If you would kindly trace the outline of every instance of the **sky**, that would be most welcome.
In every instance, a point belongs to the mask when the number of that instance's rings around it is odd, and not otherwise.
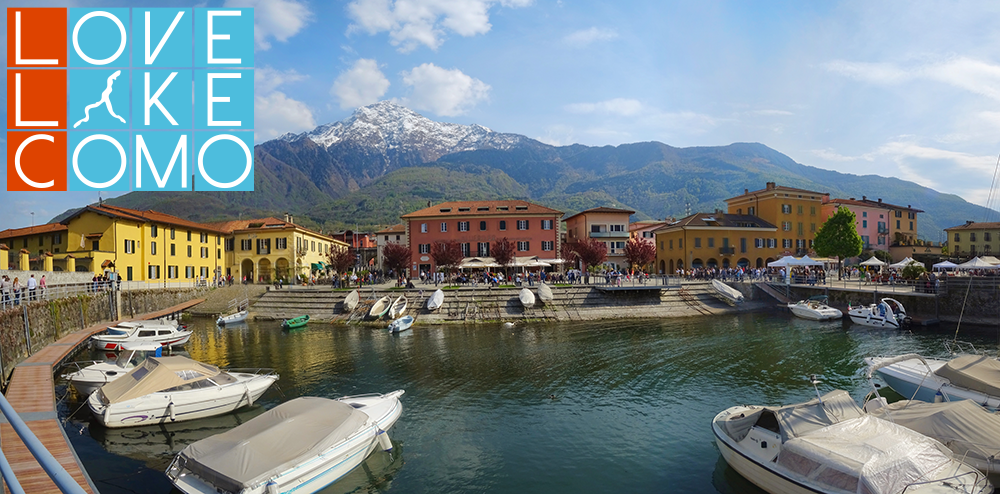
[[[898,177],[996,209],[991,190],[1000,151],[1000,26],[1000,1],[844,1],[839,2],[486,0],[214,0],[206,2],[20,1],[3,6],[135,7],[158,6],[254,7],[255,13],[255,138],[259,143],[287,132],[299,132],[349,117],[355,108],[385,99],[400,103],[434,120],[486,126],[496,131],[521,134],[554,145],[581,144],[597,146],[656,140],[675,147],[720,146],[736,142],[760,142],[803,164],[848,173]],[[0,229],[41,224],[65,210],[98,200],[93,192],[6,192],[6,175],[0,193]]]

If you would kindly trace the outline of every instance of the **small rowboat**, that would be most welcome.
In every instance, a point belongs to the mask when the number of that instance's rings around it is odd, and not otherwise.
[[[390,309],[389,313],[390,319],[395,319],[402,315],[405,311],[408,303],[408,301],[405,295],[401,295],[394,301]]]
[[[389,333],[398,333],[409,330],[414,322],[414,317],[407,315],[393,321],[387,328]]]
[[[219,317],[217,320],[217,324],[221,326],[243,322],[247,319],[248,315],[248,310],[243,310],[226,316]]]
[[[523,288],[519,294],[519,299],[521,303],[524,308],[530,308],[534,306],[535,302],[535,295],[527,288]]]
[[[282,325],[282,329],[295,329],[300,328],[306,326],[310,319],[310,315],[304,315],[291,319],[283,320]]]
[[[444,293],[441,289],[437,289],[430,297],[427,302],[427,310],[432,312],[438,309],[443,305],[444,297]]]
[[[344,300],[343,304],[345,311],[353,311],[357,306],[360,300],[360,296],[359,291],[355,289],[348,294]]]
[[[376,301],[372,307],[369,312],[369,316],[373,318],[378,319],[384,316],[388,312],[391,307],[391,300],[387,295]]]
[[[728,304],[734,306],[744,302],[744,296],[738,289],[733,288],[719,280],[712,280],[712,285],[716,292],[717,296]]]
[[[545,303],[551,302],[555,298],[551,288],[545,283],[541,283],[537,289],[537,293],[538,299]]]

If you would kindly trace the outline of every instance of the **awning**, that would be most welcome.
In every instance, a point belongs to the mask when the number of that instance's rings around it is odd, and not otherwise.
[[[950,269],[956,268],[958,265],[949,261],[942,261],[944,262],[937,263],[933,265],[933,269],[939,270]]]
[[[102,262],[101,267],[102,268],[114,267],[114,262],[111,260],[109,259]]]
[[[883,266],[887,264],[874,256],[872,256],[872,257],[865,261],[860,263],[860,265],[867,266]]]
[[[890,268],[901,269],[911,264],[918,264],[922,266],[924,264],[909,257],[907,257],[902,260],[894,264],[889,265]]]
[[[1000,266],[996,266],[989,263],[983,260],[978,257],[974,257],[974,258],[967,262],[957,266],[956,269],[968,270],[969,269],[1000,269]]]
[[[490,257],[476,257],[474,258],[464,258],[458,267],[461,269],[465,269],[488,268],[499,267],[499,264],[495,262],[494,258]]]

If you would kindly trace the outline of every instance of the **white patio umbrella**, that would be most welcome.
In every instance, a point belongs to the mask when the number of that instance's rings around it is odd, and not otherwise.
[[[807,254],[801,258],[793,260],[795,261],[788,264],[795,266],[820,266],[824,263],[811,259]]]
[[[886,263],[878,259],[874,256],[873,256],[867,260],[860,263],[860,265],[867,266],[885,266]]]
[[[958,265],[949,261],[942,261],[944,262],[937,263],[932,266],[934,270],[938,270],[953,269],[958,267]]]
[[[768,267],[785,267],[789,266],[791,261],[795,261],[795,258],[792,256],[785,256],[777,260],[768,263]]]
[[[984,261],[978,257],[974,257],[974,258],[967,262],[957,266],[956,269],[966,270],[977,269],[1000,269],[1000,266],[996,266]]]

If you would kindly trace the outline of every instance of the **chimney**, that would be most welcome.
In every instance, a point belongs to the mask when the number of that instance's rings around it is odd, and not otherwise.
[[[286,223],[290,222],[289,219],[289,214],[290,213],[286,212],[284,214],[284,220]]]
[[[878,203],[880,204],[882,203],[882,199],[880,198],[878,198]]]
[[[867,201],[867,197],[863,195],[862,197],[862,201]]]
[[[744,194],[748,194],[748,192],[749,192],[747,188],[744,189]]]
[[[972,225],[974,222],[975,221],[967,220],[965,224],[967,226]]]
[[[856,199],[852,197],[848,200],[855,201]]]
[[[912,206],[911,205],[907,205],[908,210],[909,209],[912,209]]]
[[[774,190],[776,186],[776,183],[774,182],[767,182],[766,185],[766,190]]]
[[[288,223],[294,224],[294,217],[293,215],[289,215],[288,218]]]

